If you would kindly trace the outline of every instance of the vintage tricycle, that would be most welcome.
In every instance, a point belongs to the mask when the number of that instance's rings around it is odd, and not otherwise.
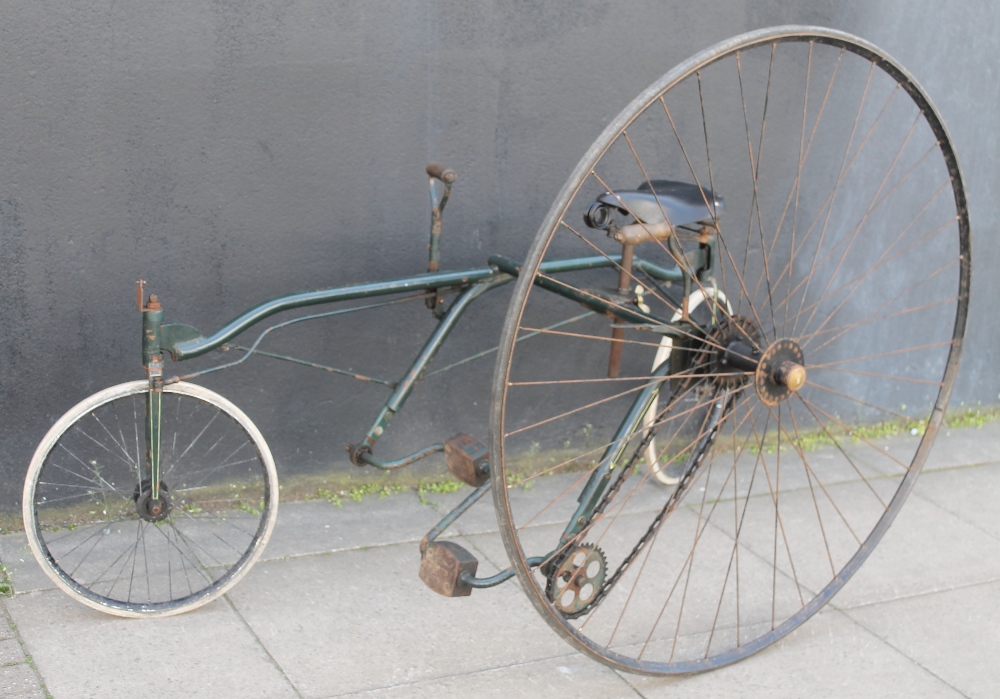
[[[951,141],[933,105],[910,75],[877,47],[839,31],[795,26],[756,31],[726,41],[675,67],[639,96],[605,129],[568,178],[525,258],[490,257],[485,267],[451,272],[438,270],[441,215],[457,175],[439,164],[428,165],[432,210],[429,271],[411,277],[298,293],[259,304],[210,334],[165,319],[159,300],[139,287],[144,378],[100,391],[72,409],[47,433],[30,464],[22,500],[25,526],[33,551],[54,583],[85,605],[127,617],[162,616],[194,609],[227,592],[258,559],[276,521],[278,484],[273,459],[261,434],[237,406],[188,379],[256,357],[275,357],[366,380],[370,377],[265,350],[261,341],[277,328],[388,304],[422,300],[439,321],[403,378],[386,384],[392,393],[349,455],[355,465],[393,471],[442,451],[453,475],[475,488],[422,542],[420,577],[441,595],[459,596],[515,577],[546,621],[583,652],[619,669],[651,674],[691,673],[733,662],[775,642],[818,611],[849,579],[881,539],[914,484],[945,414],[965,330],[970,284],[970,232],[964,189]],[[484,293],[516,281],[496,356],[489,447],[464,434],[390,460],[375,448],[463,313]],[[440,534],[490,488],[511,568],[479,578],[474,555]],[[165,373],[164,354],[177,363],[222,348],[240,358],[181,378]],[[336,302],[337,309],[289,316],[244,346],[233,340],[273,315]]]

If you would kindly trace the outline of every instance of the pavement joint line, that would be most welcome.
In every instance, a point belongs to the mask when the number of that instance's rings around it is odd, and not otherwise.
[[[262,641],[259,636],[245,618],[227,593],[223,596],[232,611],[243,624],[267,658],[268,660],[285,680],[298,698],[304,699],[304,696]]]
[[[492,558],[471,540],[467,539],[467,541],[471,548],[479,554],[483,560],[489,563],[499,571],[502,571],[511,566],[507,565],[502,565],[493,560]],[[504,561],[504,564],[508,564],[510,561]]]
[[[966,470],[976,468],[995,466],[1000,466],[1000,461],[985,461],[969,464],[958,464],[933,468],[926,468],[922,469],[922,473],[935,473],[959,470]]]
[[[402,546],[406,546],[419,544],[420,539],[406,539],[408,540],[396,541],[351,547],[325,551],[317,551],[302,553],[270,558],[262,558],[258,563],[269,563],[287,561],[322,556],[328,556],[346,553],[359,552]],[[450,539],[462,537],[466,535],[460,533],[439,537],[439,539]]]
[[[4,620],[7,624],[10,630],[12,630],[25,658],[24,663],[13,663],[5,665],[4,667],[20,665],[25,664],[29,665],[36,679],[39,689],[47,699],[53,699],[53,696],[48,689],[40,671],[29,652],[17,626],[14,622],[6,606],[6,602],[0,599],[0,610],[2,610]]]
[[[617,674],[630,689],[635,692],[640,699],[648,699],[646,695],[637,687],[633,683],[631,679],[634,675],[629,675],[619,670],[614,670],[615,674]],[[677,680],[681,680],[686,676],[675,676],[673,677],[659,679],[667,679],[675,681]]]
[[[1000,536],[995,533],[990,531],[979,524],[965,517],[962,512],[956,512],[932,500],[918,492],[914,489],[910,494],[911,497],[917,497],[926,503],[948,514],[982,532],[991,538],[996,540],[1000,540]]]
[[[362,692],[372,692],[412,687],[429,682],[447,680],[463,677],[469,677],[486,673],[529,666],[562,659],[581,659],[594,664],[613,673],[624,681],[620,674],[614,670],[580,653],[571,650],[569,653],[542,657],[484,668],[448,674],[435,677],[430,677],[410,682],[351,690],[331,695],[324,695],[317,699],[335,699],[339,697],[356,695]],[[635,691],[633,687],[626,681],[627,686]]]
[[[835,604],[836,596],[825,605],[838,612],[844,613],[876,606],[917,599],[924,597],[996,584],[1000,581],[1000,577],[985,580],[961,584],[955,586],[928,591],[914,593],[888,599],[862,603],[849,606],[840,606]]]
[[[869,634],[910,662],[915,666],[920,668],[925,672],[939,681],[946,686],[952,689],[958,694],[967,699],[972,699],[969,695],[914,658],[874,631],[842,610],[838,609],[834,611],[844,616],[848,621]]]

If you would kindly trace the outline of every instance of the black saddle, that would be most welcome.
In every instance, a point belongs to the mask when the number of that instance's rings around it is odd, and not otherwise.
[[[613,193],[608,192],[600,196],[597,201],[601,204],[616,208],[624,214],[632,214],[640,223],[651,224],[663,222],[665,213],[670,225],[675,227],[701,223],[710,223],[718,217],[724,207],[724,200],[712,191],[689,183],[667,180],[652,180],[643,183],[635,190],[620,190]]]

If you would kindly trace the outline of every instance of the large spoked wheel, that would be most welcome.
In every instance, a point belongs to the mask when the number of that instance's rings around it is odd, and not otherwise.
[[[272,531],[277,513],[278,487],[274,463],[263,437],[245,414],[226,399],[202,387],[182,382],[164,387],[162,401],[160,498],[153,504],[145,467],[145,403],[149,382],[137,381],[108,388],[80,402],[50,429],[31,460],[23,495],[23,519],[30,544],[46,575],[76,600],[101,611],[128,617],[166,616],[192,610],[220,596],[242,578],[260,555]]]
[[[946,129],[925,94],[905,70],[873,45],[840,32],[811,27],[782,27],[749,33],[708,49],[669,72],[627,107],[590,148],[555,201],[523,265],[503,333],[496,375],[492,433],[494,494],[502,536],[524,590],[546,621],[580,650],[616,668],[648,674],[691,673],[737,661],[783,637],[822,607],[857,570],[895,518],[924,462],[947,407],[965,329],[970,275],[969,225],[959,168]],[[609,299],[616,309],[551,332],[552,320],[577,312],[581,297]],[[607,267],[571,273],[538,272],[546,260],[603,255]],[[607,476],[607,486],[587,492],[591,508],[578,501],[594,474]],[[579,290],[574,300],[551,292],[550,276]],[[679,266],[695,275],[687,286],[661,270]],[[653,474],[672,468],[679,482],[664,489]],[[652,360],[670,336],[669,366]],[[622,349],[609,375],[609,348]],[[626,430],[621,417],[643,412]],[[631,266],[621,241],[634,243]]]

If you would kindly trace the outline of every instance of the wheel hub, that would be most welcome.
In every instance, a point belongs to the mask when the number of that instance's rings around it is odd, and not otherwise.
[[[142,519],[151,522],[158,522],[167,518],[172,510],[172,503],[168,493],[168,487],[162,480],[159,485],[159,497],[153,499],[150,479],[147,479],[136,485],[133,495],[137,512]]]
[[[797,342],[788,338],[779,339],[762,351],[760,341],[761,334],[752,320],[741,316],[733,316],[722,321],[707,335],[707,343],[711,352],[710,369],[713,384],[726,389],[735,389],[752,380],[759,397],[767,406],[775,406],[801,389],[807,378],[803,350]]]
[[[769,406],[775,406],[802,388],[807,378],[807,373],[804,363],[804,353],[796,341],[787,338],[776,341],[765,351],[758,364],[755,374],[755,387],[762,402]]]

